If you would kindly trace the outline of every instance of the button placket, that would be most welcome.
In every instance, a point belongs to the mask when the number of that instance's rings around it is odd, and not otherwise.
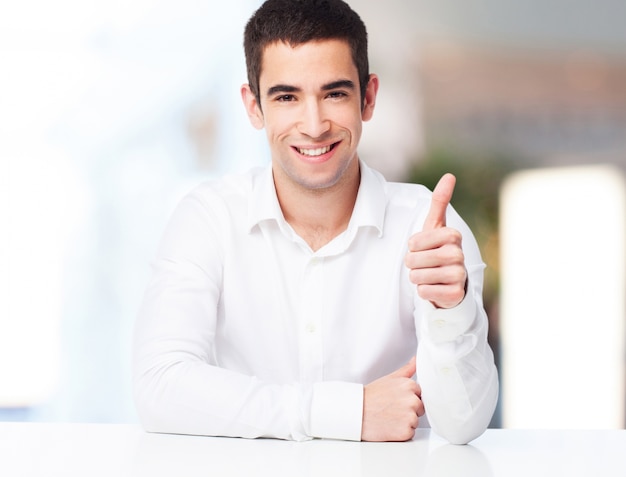
[[[323,268],[323,259],[313,255],[305,266],[301,287],[300,340],[300,371],[301,379],[311,382],[316,382],[322,380],[322,346],[321,323],[324,287]]]

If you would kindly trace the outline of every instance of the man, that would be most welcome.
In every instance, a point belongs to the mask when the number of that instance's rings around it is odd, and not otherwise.
[[[240,89],[252,126],[266,131],[271,151],[271,167],[200,186],[181,202],[167,228],[154,264],[154,274],[137,321],[134,349],[134,387],[139,416],[148,431],[222,436],[265,437],[301,440],[318,437],[353,440],[398,441],[412,439],[416,427],[429,425],[452,443],[466,443],[482,433],[490,421],[497,399],[497,374],[487,339],[487,320],[481,301],[483,264],[473,235],[449,205],[456,179],[446,174],[432,195],[420,185],[389,183],[358,159],[357,149],[364,122],[372,118],[380,79],[368,71],[366,30],[358,15],[340,0],[267,0],[247,23],[244,40],[249,82]]]

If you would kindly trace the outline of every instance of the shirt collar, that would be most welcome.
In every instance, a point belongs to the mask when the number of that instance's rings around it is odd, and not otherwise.
[[[378,232],[378,237],[382,236],[387,201],[386,196],[386,182],[382,175],[369,167],[364,162],[360,161],[361,180],[354,208],[348,229],[356,230],[361,227],[374,227]],[[272,174],[271,164],[263,169],[253,177],[251,198],[249,202],[247,228],[249,232],[256,226],[265,221],[275,220],[282,229],[286,224],[283,214],[278,201]]]
[[[265,221],[274,220],[280,225],[284,224],[285,220],[278,200],[273,179],[271,162],[267,167],[262,169],[253,177],[252,186],[252,191],[249,202],[248,211],[247,229],[250,233],[254,227]]]
[[[386,182],[382,175],[369,167],[362,161],[360,161],[361,180],[356,201],[348,229],[357,229],[361,227],[372,227],[378,230],[378,237],[382,236],[386,206],[387,205],[386,190]]]

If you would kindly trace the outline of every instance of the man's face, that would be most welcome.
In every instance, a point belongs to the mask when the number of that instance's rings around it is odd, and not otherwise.
[[[337,40],[326,40],[306,43],[295,47],[282,43],[273,43],[265,49],[259,83],[261,109],[250,93],[243,97],[254,126],[265,127],[271,151],[276,186],[287,184],[311,190],[331,188],[338,185],[347,177],[354,177],[358,172],[357,148],[362,130],[362,121],[371,119],[377,87],[377,79],[373,76],[362,108],[357,69],[352,60],[350,49],[346,42]]]

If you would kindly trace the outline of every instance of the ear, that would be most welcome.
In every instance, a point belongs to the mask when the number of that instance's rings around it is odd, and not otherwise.
[[[264,120],[262,112],[257,100],[255,96],[251,90],[249,84],[243,84],[240,91],[242,99],[248,116],[251,123],[254,128],[258,129],[262,129],[264,126]]]
[[[365,94],[365,100],[363,104],[362,113],[362,121],[368,121],[372,118],[375,106],[377,94],[379,86],[379,79],[377,75],[371,73],[368,83]]]

